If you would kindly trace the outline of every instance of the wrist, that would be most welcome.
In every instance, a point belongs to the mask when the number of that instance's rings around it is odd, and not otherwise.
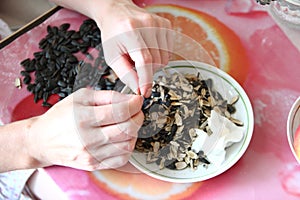
[[[135,4],[131,1],[133,0],[106,0],[102,1],[91,1],[90,3],[94,5],[89,5],[89,6],[91,9],[89,15],[86,15],[95,20],[95,21],[100,29],[101,30],[103,26],[104,21],[106,20],[111,21],[111,18],[114,17],[114,13],[118,12],[118,13],[123,9],[130,6],[135,6]]]
[[[28,142],[27,130],[31,123],[30,120],[23,120],[15,122],[0,127],[0,141],[1,145],[0,150],[0,172],[16,170],[21,169],[26,169],[37,168],[42,166],[40,162],[36,159],[29,153],[30,145]]]
[[[27,157],[27,164],[29,168],[34,168],[43,167],[46,165],[43,165],[42,161],[36,156],[42,153],[35,147],[39,144],[37,143],[36,143],[34,138],[36,138],[34,131],[32,131],[32,128],[34,124],[38,119],[38,117],[34,117],[26,120],[25,121],[23,139],[23,145],[21,145],[25,148],[22,150],[26,153]],[[42,132],[39,133],[42,134]]]

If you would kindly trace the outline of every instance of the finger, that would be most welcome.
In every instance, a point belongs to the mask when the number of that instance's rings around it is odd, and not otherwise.
[[[128,141],[134,138],[133,136],[129,135],[119,131],[120,132],[112,132],[108,134],[103,132],[102,128],[94,128],[92,129],[87,129],[84,134],[82,134],[80,135],[80,139],[82,144],[85,148],[90,150],[95,149],[99,149],[103,146],[107,144],[110,144],[115,143]]]
[[[153,78],[153,69],[156,68],[155,65],[160,65],[161,63],[161,56],[159,51],[159,47],[156,34],[157,34],[157,27],[152,27],[154,28],[147,28],[139,29],[141,35],[144,41],[146,48],[142,48],[138,49],[130,54],[130,55],[133,61],[134,59],[136,69],[138,76],[139,86],[141,94],[147,98],[151,95],[151,90]]]
[[[165,18],[161,18],[160,23],[161,24],[160,26],[165,28],[161,28],[161,34],[159,34],[159,38],[158,39],[159,43],[159,47],[161,51],[161,56],[163,67],[168,64],[170,56],[169,55],[173,50],[173,39],[169,37],[171,37],[173,36],[168,33],[172,31],[171,26],[171,22]],[[171,43],[169,41],[170,39]]]
[[[152,64],[156,64],[160,65],[161,63],[161,56],[159,51],[160,51],[158,42],[160,41],[156,40],[159,38],[160,34],[160,28],[158,27],[154,27],[152,28],[146,28],[140,29],[140,33],[150,53],[152,58],[151,63]],[[150,63],[144,63],[146,64],[150,64]]]
[[[137,140],[135,139],[130,139],[130,140],[114,143],[108,143],[104,145],[97,147],[97,146],[87,150],[94,158],[100,162],[105,159],[116,156],[118,156],[131,153],[134,147],[134,145],[131,145]]]
[[[141,112],[135,116],[131,119],[126,122],[119,124],[98,128],[93,128],[87,129],[85,130],[85,134],[81,134],[80,137],[82,143],[85,147],[90,149],[92,148],[99,149],[103,145],[114,143],[122,142],[130,140],[136,140],[137,136],[137,133],[140,127],[142,126],[143,122],[143,113]]]
[[[128,121],[113,125],[107,126],[101,128],[101,133],[106,137],[108,141],[113,142],[119,142],[125,140],[129,137],[130,138],[135,137],[133,138],[137,138],[137,133],[140,128],[142,125],[144,120],[144,116],[142,111],[139,112],[139,113],[128,120]]]
[[[121,81],[125,84],[136,94],[140,94],[138,83],[138,77],[137,73],[134,69],[134,63],[130,62],[131,58],[130,58],[127,56],[124,55],[120,57],[111,64],[111,67],[118,76]]]
[[[144,66],[145,67],[147,67],[151,68],[152,74],[149,74],[149,72],[145,75],[150,75],[149,80],[153,81],[153,75],[156,71],[156,70],[161,68],[162,66],[162,58],[161,51],[158,46],[158,43],[157,46],[158,47],[153,48],[149,48],[150,53],[152,57],[152,63],[150,63]],[[146,85],[146,88],[143,88],[143,87],[145,84],[143,80],[145,79],[143,78],[141,78],[141,81],[139,78],[139,85],[141,92],[141,94],[144,94],[147,93],[148,85]],[[151,42],[156,43],[157,43],[157,42],[156,38],[155,40],[151,39],[154,40]],[[149,97],[151,95],[147,94],[146,95],[146,97]],[[140,78],[139,74],[138,75]],[[149,70],[150,72],[150,69]]]
[[[144,120],[144,116],[142,111],[139,112],[139,113],[127,121],[119,124],[117,124],[106,126],[99,128],[93,128],[85,129],[85,131],[89,133],[87,134],[81,134],[81,138],[83,142],[89,143],[90,146],[96,145],[100,146],[108,143],[120,142],[129,140],[133,138],[137,138],[137,133],[140,128],[142,125]]]
[[[151,89],[152,85],[153,75],[152,64],[153,66],[152,60],[152,56],[149,50],[150,49],[141,49],[130,53],[131,60],[132,59],[135,63],[136,71],[137,71],[139,87],[140,91],[143,96],[148,97],[151,95]]]
[[[70,95],[69,98],[73,98],[73,101],[82,105],[89,106],[101,106],[116,103],[128,101],[132,98],[136,96],[137,95],[128,94],[124,94],[114,91],[109,90],[107,91],[98,91],[90,89],[84,88],[83,88]]]
[[[160,68],[166,66],[169,60],[169,53],[171,46],[169,46],[168,41],[168,32],[171,28],[171,23],[168,19],[157,16],[158,17],[157,21],[159,25],[158,33],[155,35],[157,35],[158,47],[160,52],[161,60],[161,66],[156,66],[154,67],[158,67],[153,70],[155,71]]]
[[[105,60],[114,71],[123,83],[124,83],[137,94],[140,94],[138,88],[138,79],[136,71],[134,69],[134,64],[128,55],[128,49],[135,49],[137,45],[139,47],[143,44],[138,43],[140,36],[134,31],[128,31],[110,38],[103,43],[103,45]],[[131,43],[131,40],[136,41]]]
[[[108,164],[105,160],[109,160],[112,158],[121,157],[125,156],[124,165],[128,160],[134,148],[135,148],[136,138],[133,138],[133,139],[123,142],[108,144],[99,148],[95,152],[95,153],[90,154],[100,163],[100,167],[101,166]],[[112,168],[112,167],[111,165],[108,165],[104,168]],[[123,165],[123,164],[113,167],[114,168],[116,168]]]
[[[151,55],[143,38],[141,34],[143,29],[135,29],[130,31],[122,33],[123,34],[118,35],[114,41],[117,41],[116,49],[117,48],[122,50],[117,51],[117,55],[114,56],[113,62],[110,63],[111,66],[120,79],[124,83],[137,94],[140,94],[139,85],[139,74],[135,70],[137,63],[142,63],[146,62],[148,63],[152,63]],[[137,59],[131,56],[135,52],[141,52],[142,56]],[[110,58],[113,54],[111,52]]]
[[[128,163],[129,159],[131,155],[131,153],[127,154],[126,154],[119,156],[111,157],[104,160],[99,164],[97,168],[98,170],[109,169],[113,169],[121,167]]]
[[[116,169],[117,170],[122,172],[134,174],[138,174],[143,173],[135,167],[129,162],[126,163],[126,164]]]
[[[128,160],[131,153],[134,148],[136,140],[132,139],[130,140],[119,143],[116,143],[108,144],[99,148],[100,147],[94,148],[86,148],[86,153],[80,155],[80,156],[76,157],[76,160],[63,162],[64,163],[58,163],[59,165],[70,166],[74,168],[82,169],[86,170],[91,171],[98,169],[100,164],[102,166],[105,162],[102,165],[101,163],[107,159],[113,158],[116,157],[123,157],[127,159]],[[114,166],[107,166],[108,168],[112,168]],[[123,161],[126,162],[126,160]]]
[[[161,68],[163,66],[162,61],[163,57],[162,59],[163,54],[161,52],[160,45],[160,41],[157,39],[161,38],[161,34],[164,34],[159,31],[162,30],[158,27],[154,27],[156,28],[149,28],[142,31],[144,40],[147,45],[152,58],[152,63],[148,63],[150,64],[145,63],[143,67],[151,68],[152,72],[152,73],[147,72],[151,70],[149,68],[146,72],[140,71],[136,71],[138,72],[139,80],[139,84],[141,92],[145,97],[149,97],[151,94],[150,90],[151,91],[150,87],[152,86],[153,76],[153,75],[157,69]],[[139,72],[142,73],[146,73],[144,74],[148,77],[145,78],[140,76]],[[147,82],[143,81],[145,80],[150,80]]]
[[[172,26],[171,22],[167,19],[159,16],[156,17],[160,18],[157,20],[159,24],[159,27],[161,27],[159,30],[158,38],[158,42],[161,53],[162,53],[161,56],[162,61],[161,62],[163,65],[164,66],[168,63],[170,56],[171,55],[173,51],[174,41],[174,30],[172,30]]]
[[[166,29],[166,36],[167,40],[166,38],[168,49],[169,55],[169,59],[171,57],[174,52],[174,41],[176,33],[175,31],[170,28],[171,29]]]
[[[159,51],[161,59],[161,65],[155,65],[154,72],[168,64],[169,58],[169,51],[167,39],[167,33],[165,29],[161,29],[159,34],[158,37]]]
[[[111,124],[115,124],[127,121],[128,120],[133,116],[140,112],[143,103],[143,99],[142,97],[138,95],[134,95],[131,99],[122,102],[106,105],[94,107],[91,107],[90,111],[86,112],[87,116],[86,116],[88,121],[91,121],[91,125],[95,127],[111,125]],[[95,113],[92,116],[91,113]]]
[[[157,45],[155,46],[151,43],[152,37],[151,39],[151,34],[146,34],[145,32],[150,31],[150,32],[154,30],[153,28],[141,28],[127,33],[121,38],[126,40],[121,41],[126,48],[126,52],[127,52],[130,58],[134,63],[135,68],[136,72],[135,74],[137,79],[133,80],[137,80],[138,86],[139,89],[141,94],[145,96],[146,92],[146,90],[150,88],[152,85],[152,78],[153,74],[152,69],[152,64],[153,62],[152,55],[149,49],[155,47],[157,50]],[[130,80],[132,75],[128,77],[125,81],[129,80],[130,83]],[[146,35],[150,35],[145,38],[143,37]],[[150,42],[146,43],[145,40]],[[131,71],[133,75],[134,71]],[[146,38],[149,37],[149,39]]]

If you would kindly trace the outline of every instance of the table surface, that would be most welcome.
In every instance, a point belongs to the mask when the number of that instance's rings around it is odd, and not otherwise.
[[[62,167],[51,167],[43,169],[54,181],[68,199],[184,199],[221,199],[225,200],[246,199],[300,199],[300,168],[292,154],[289,147],[286,134],[286,123],[289,109],[300,94],[299,84],[300,80],[300,53],[286,35],[269,15],[265,8],[250,1],[212,1],[208,0],[196,1],[149,0],[145,1],[136,1],[138,5],[143,6],[162,3],[167,4],[175,4],[196,10],[212,17],[219,22],[214,26],[223,26],[231,31],[224,33],[222,37],[226,38],[226,34],[231,34],[232,38],[239,39],[227,42],[228,47],[234,46],[230,43],[240,43],[242,48],[231,52],[229,56],[232,65],[223,69],[233,76],[240,83],[247,93],[253,106],[255,121],[253,137],[247,150],[240,160],[230,169],[218,176],[202,182],[182,184],[164,182],[150,177],[141,173],[128,173],[124,170],[106,170],[94,172],[88,172]],[[77,29],[81,23],[86,17],[72,11],[61,9],[50,17],[44,22],[16,39],[1,50],[0,59],[2,94],[0,98],[0,118],[3,123],[10,122],[15,109],[29,94],[26,89],[18,90],[13,85],[16,75],[21,70],[20,61],[31,56],[33,52],[38,51],[38,41],[46,35],[46,25],[59,25],[65,22],[71,23],[71,28]]]

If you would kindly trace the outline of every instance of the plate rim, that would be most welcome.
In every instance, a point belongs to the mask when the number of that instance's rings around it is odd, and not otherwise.
[[[295,118],[297,112],[300,112],[300,96],[299,96],[292,105],[288,114],[287,123],[287,137],[290,149],[297,162],[300,164],[300,159],[296,154],[296,152],[293,144],[294,140],[294,137],[295,133],[293,131],[295,124],[294,122]],[[300,123],[299,124],[300,126]]]

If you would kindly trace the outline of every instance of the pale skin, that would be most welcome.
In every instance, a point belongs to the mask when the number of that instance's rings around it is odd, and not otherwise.
[[[169,57],[168,51],[173,47],[166,29],[170,29],[170,23],[164,19],[149,13],[133,4],[131,0],[87,0],[83,2],[79,0],[52,0],[57,4],[77,11],[95,20],[101,31],[105,58],[122,81],[130,87],[137,95],[127,95],[112,91],[94,91],[90,89],[81,89],[56,104],[43,115],[8,124],[0,127],[0,172],[22,169],[27,169],[58,165],[87,170],[95,170],[120,167],[127,163],[135,144],[138,130],[142,124],[144,117],[141,109],[143,101],[143,96],[149,97],[154,72],[167,64]],[[154,28],[150,35],[145,34],[142,28]],[[118,54],[110,55],[110,49],[115,48]],[[120,36],[123,32],[131,34],[125,34],[126,42]]]

